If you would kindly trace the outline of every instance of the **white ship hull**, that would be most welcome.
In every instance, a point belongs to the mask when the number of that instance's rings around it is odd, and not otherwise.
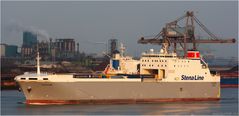
[[[137,103],[146,102],[179,101],[216,100],[220,100],[220,82],[155,82],[142,82],[138,79],[134,79],[137,81],[125,82],[127,81],[119,81],[119,79],[116,81],[109,81],[93,82],[95,81],[89,82],[84,81],[72,82],[46,82],[42,81],[42,82],[33,81],[29,82],[23,81],[19,81],[19,84],[26,97],[26,104],[67,104],[90,103]]]

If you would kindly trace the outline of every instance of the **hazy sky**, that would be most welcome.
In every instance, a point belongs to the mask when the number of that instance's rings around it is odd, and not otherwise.
[[[95,44],[100,42],[103,43],[108,41],[108,39],[114,38],[125,44],[127,48],[127,53],[134,56],[138,55],[142,52],[150,48],[160,49],[160,46],[150,45],[143,45],[137,44],[137,40],[142,36],[150,36],[159,33],[165,24],[183,15],[188,10],[194,11],[198,19],[212,32],[216,35],[221,38],[238,38],[238,1],[214,2],[207,1],[199,2],[186,2],[179,1],[177,2],[173,1],[167,2],[165,1],[144,2],[131,2],[127,1],[121,2],[85,2],[79,1],[69,2],[65,1],[57,2],[42,1],[34,2],[28,1],[22,2],[10,1],[5,1],[1,3],[1,43],[13,44],[21,46],[22,42],[22,32],[25,30],[31,30],[38,33],[40,40],[47,40],[44,38],[52,37],[53,39],[58,38],[73,38],[80,43],[80,50],[90,53],[102,53],[106,48],[104,44]],[[211,49],[214,54],[221,57],[230,56],[238,56],[238,43],[234,44],[215,44],[205,45],[200,48]],[[196,35],[208,36],[197,28],[196,31]]]

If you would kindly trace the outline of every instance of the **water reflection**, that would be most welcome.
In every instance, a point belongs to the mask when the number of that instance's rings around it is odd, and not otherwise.
[[[1,113],[4,114],[22,114],[46,115],[44,114],[51,115],[51,114],[58,115],[68,115],[72,114],[79,115],[93,115],[97,114],[106,115],[112,114],[119,115],[138,115],[142,114],[147,115],[160,115],[158,114],[165,115],[169,114],[172,115],[176,114],[179,115],[195,115],[204,114],[211,115],[209,114],[220,115],[238,115],[238,88],[228,88],[226,89],[222,89],[222,97],[220,101],[194,102],[176,102],[166,103],[144,104],[125,104],[103,105],[88,105],[84,104],[76,105],[43,105],[39,106],[33,105],[27,105],[22,103],[24,100],[24,96],[17,91],[2,91],[1,100],[1,106],[2,104]]]

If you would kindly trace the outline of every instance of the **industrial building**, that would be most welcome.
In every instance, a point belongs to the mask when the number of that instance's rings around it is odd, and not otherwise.
[[[22,43],[21,53],[22,57],[31,57],[34,53],[35,49],[36,51],[37,39],[37,35],[31,32],[23,32],[23,45]]]
[[[117,50],[118,50],[118,40],[116,39],[111,39],[108,41],[109,49],[109,55],[112,56],[114,51]]]
[[[14,45],[0,44],[1,46],[1,57],[6,57],[10,58],[17,57],[18,53],[17,50],[18,52],[18,46]]]
[[[41,56],[42,60],[49,60],[51,57],[50,53],[51,55],[50,46],[49,44],[51,44],[47,41],[40,41],[42,42],[38,42],[37,47],[38,45],[38,50]]]
[[[66,38],[64,39],[56,39],[54,44],[56,49],[56,57],[61,58],[59,59],[66,58],[70,58],[74,57],[75,53],[75,40],[71,38]]]
[[[0,44],[1,48],[1,57],[5,57],[5,53],[6,49],[5,51],[6,45],[7,44]]]

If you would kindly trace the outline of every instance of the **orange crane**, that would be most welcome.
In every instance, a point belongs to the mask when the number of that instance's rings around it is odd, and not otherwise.
[[[171,44],[173,44],[175,54],[177,50],[177,44],[180,44],[184,51],[184,57],[186,57],[186,52],[188,48],[187,49],[187,44],[193,44],[193,50],[197,50],[196,42],[197,43],[234,43],[236,42],[235,38],[220,39],[207,29],[205,25],[204,25],[199,21],[197,17],[195,17],[193,11],[187,11],[186,14],[171,22],[166,24],[167,25],[163,28],[161,32],[157,34],[154,38],[148,38],[140,37],[142,38],[138,40],[138,43],[143,44],[155,44],[162,45],[162,47],[167,51]],[[195,27],[194,23],[196,22],[199,26],[199,27],[207,33],[207,34],[211,37],[207,39],[203,39],[197,38],[196,40],[195,33]],[[185,19],[186,19],[186,21],[185,26],[182,27],[178,25],[178,22],[184,19]]]

